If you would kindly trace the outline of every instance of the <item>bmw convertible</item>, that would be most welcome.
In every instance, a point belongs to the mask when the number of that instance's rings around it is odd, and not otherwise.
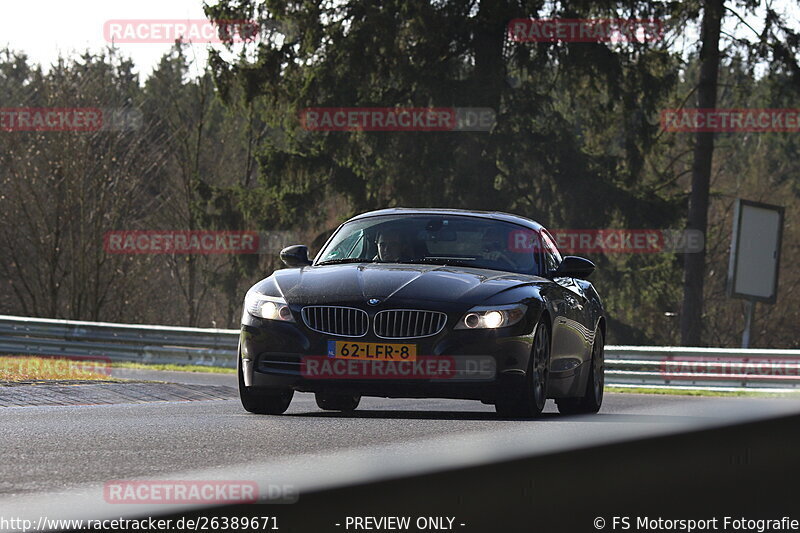
[[[561,256],[550,232],[528,218],[505,213],[441,209],[409,209],[392,208],[361,214],[340,225],[311,261],[306,245],[285,247],[279,255],[286,267],[255,284],[245,296],[237,363],[241,403],[249,413],[280,414],[287,410],[295,392],[315,392],[317,406],[324,410],[353,411],[362,397],[471,399],[494,405],[499,416],[517,418],[539,416],[548,399],[554,399],[561,414],[596,413],[603,400],[606,321],[601,299],[587,278],[596,268],[590,260],[574,256]]]

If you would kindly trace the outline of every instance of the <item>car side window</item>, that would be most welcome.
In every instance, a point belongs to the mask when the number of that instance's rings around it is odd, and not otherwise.
[[[360,257],[364,247],[364,230],[359,230],[342,241],[326,256],[325,260],[343,258]]]
[[[544,256],[546,270],[549,272],[555,271],[561,263],[562,258],[553,240],[549,234],[542,230],[541,235],[543,245],[542,249]]]

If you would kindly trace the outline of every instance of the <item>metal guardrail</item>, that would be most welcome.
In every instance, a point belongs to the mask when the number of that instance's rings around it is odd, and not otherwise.
[[[755,349],[681,347],[608,346],[606,350],[606,382],[610,385],[624,388],[637,387],[696,390],[740,391],[745,390],[772,392],[777,391],[800,390],[800,350]]]
[[[27,355],[55,355],[109,358],[113,361],[126,361],[150,363],[183,364],[235,367],[239,330],[234,330],[109,323],[35,318],[0,315],[0,353]]]
[[[205,365],[235,367],[239,330],[123,324],[35,318],[0,315],[0,353],[27,355],[46,355],[107,358],[116,361]],[[609,386],[677,389],[777,391],[800,390],[800,350],[746,349],[633,346],[610,346],[606,347],[606,382]]]

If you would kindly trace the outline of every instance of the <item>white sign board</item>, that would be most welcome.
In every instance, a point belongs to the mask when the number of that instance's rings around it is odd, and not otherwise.
[[[728,275],[728,296],[772,303],[776,302],[784,208],[780,207],[737,199],[735,205],[732,242]]]

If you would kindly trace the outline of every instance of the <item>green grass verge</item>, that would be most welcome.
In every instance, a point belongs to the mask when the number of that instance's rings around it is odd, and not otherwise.
[[[119,368],[168,371],[195,372],[229,374],[237,372],[235,368],[199,365],[160,364],[156,364],[132,362],[112,362],[112,368]]]
[[[746,391],[719,391],[697,390],[667,389],[650,388],[642,387],[633,388],[606,386],[604,391],[612,393],[651,394],[689,396],[726,397],[790,397],[798,395],[798,391],[776,392]]]
[[[117,378],[112,378],[108,375],[86,372],[80,368],[76,370],[69,368],[52,368],[54,364],[69,365],[67,361],[29,357],[0,357],[0,381],[19,381],[35,379],[80,379],[117,381]],[[800,391],[787,390],[786,392],[732,391],[685,390],[677,389],[664,389],[641,387],[634,388],[606,386],[604,391],[612,393],[720,397],[788,397],[797,396]],[[150,370],[231,374],[235,373],[237,369],[224,367],[200,365],[158,364],[131,362],[111,362],[113,368]],[[27,364],[21,367],[22,362]]]
[[[92,361],[79,361],[74,359],[54,357],[16,356],[0,356],[0,382],[8,383],[48,381],[109,381],[113,379],[107,374],[107,367]]]

